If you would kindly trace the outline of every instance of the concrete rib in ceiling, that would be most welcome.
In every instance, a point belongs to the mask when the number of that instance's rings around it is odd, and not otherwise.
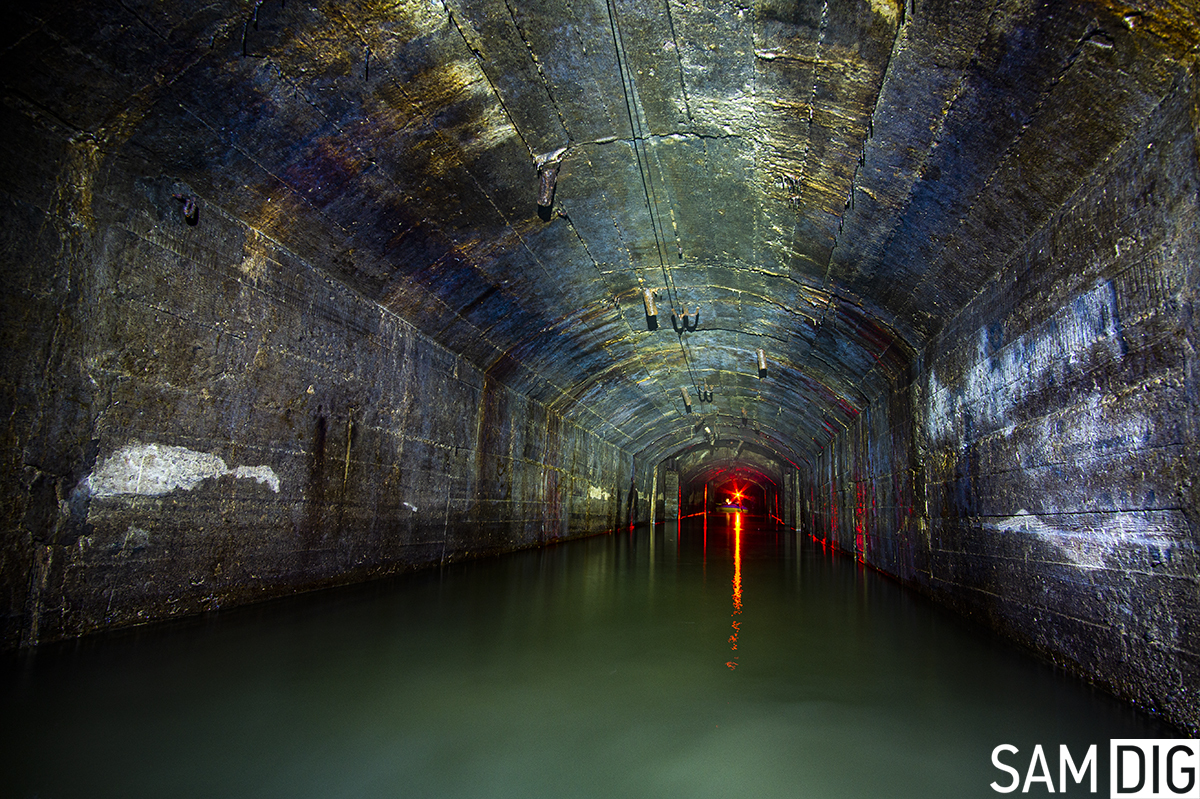
[[[6,90],[56,123],[93,133],[102,147],[167,172],[201,197],[408,320],[497,379],[653,461],[706,440],[680,401],[680,388],[712,387],[715,401],[695,408],[727,432],[752,428],[763,449],[802,464],[908,370],[909,361],[987,281],[1158,101],[1194,58],[1200,22],[1187,3],[1140,8],[1107,2],[920,3],[914,11],[890,0],[783,3],[475,0],[321,3],[263,1],[198,7],[180,2],[66,4],[14,12]],[[538,215],[536,160],[564,149],[552,216]],[[670,327],[671,309],[700,309],[700,329],[678,336]],[[644,286],[660,291],[660,329],[648,331],[640,294]],[[768,352],[768,375],[758,379],[753,358],[759,346]]]

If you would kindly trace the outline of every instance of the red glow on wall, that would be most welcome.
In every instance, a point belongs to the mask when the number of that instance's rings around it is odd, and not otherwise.
[[[855,509],[855,557],[860,561],[865,561],[866,493],[866,486],[865,482],[857,481],[855,485],[856,496]]]

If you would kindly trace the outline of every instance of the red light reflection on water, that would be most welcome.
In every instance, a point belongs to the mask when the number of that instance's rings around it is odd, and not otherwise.
[[[733,611],[730,616],[734,618],[732,622],[733,632],[729,638],[731,650],[736,653],[738,636],[740,629],[740,622],[735,618],[742,613],[742,586],[740,546],[742,530],[742,514],[737,512],[734,516],[734,564],[735,568],[732,586]],[[734,655],[726,664],[731,670],[737,667],[738,656]]]

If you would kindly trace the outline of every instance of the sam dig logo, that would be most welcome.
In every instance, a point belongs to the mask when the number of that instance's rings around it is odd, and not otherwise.
[[[1200,741],[1183,739],[1110,739],[1108,764],[1110,799],[1200,799]],[[1001,744],[992,750],[992,764],[1008,778],[991,782],[990,787],[998,793],[1028,792],[1037,784],[1047,793],[1056,793],[1055,774],[1041,745],[1036,745],[1029,755],[1023,778],[1018,767],[1025,759],[1018,748],[1009,744]],[[1069,786],[1097,793],[1097,747],[1093,744],[1077,761],[1065,745],[1059,745],[1057,793],[1066,793]]]

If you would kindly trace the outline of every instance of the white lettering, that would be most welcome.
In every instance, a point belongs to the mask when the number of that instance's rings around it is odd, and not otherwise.
[[[1001,762],[1000,757],[1001,752],[1015,753],[1019,752],[1018,748],[1009,744],[1001,744],[994,748],[992,754],[992,762],[995,767],[1010,774],[1013,782],[1005,787],[1000,786],[997,782],[993,781],[990,786],[994,791],[1002,793],[1010,793],[1017,789],[1020,782],[1020,776],[1017,770]]]
[[[1197,783],[1197,773],[1200,768],[1200,741],[1187,739],[1110,739],[1111,797],[1118,799],[1200,799],[1200,787]]]
[[[1035,746],[1033,757],[1031,757],[1024,784],[1022,788],[1022,793],[1028,793],[1031,783],[1038,782],[1046,784],[1049,793],[1054,793],[1053,781],[1049,771],[1042,746],[1039,744]],[[1041,776],[1034,776],[1035,768],[1040,766]]]
[[[1194,741],[1190,746],[1178,744],[1169,749],[1166,760],[1166,778],[1169,789],[1174,793],[1181,795],[1191,792],[1193,796],[1198,795],[1193,789],[1197,787],[1197,768],[1200,764],[1197,760],[1196,745]],[[1191,768],[1179,767],[1179,773],[1186,776],[1186,782],[1176,783],[1175,778],[1176,772],[1174,762],[1176,756],[1181,753],[1191,754],[1192,764]],[[1186,757],[1183,762],[1189,762]]]
[[[1096,768],[1097,746],[1093,744],[1089,748],[1081,764],[1077,769],[1066,745],[1060,745],[1060,774],[1059,791],[1065,793],[1067,789],[1067,776],[1068,767],[1075,783],[1081,783],[1085,774],[1090,772],[1090,792],[1095,793],[1097,789],[1097,772]]]

